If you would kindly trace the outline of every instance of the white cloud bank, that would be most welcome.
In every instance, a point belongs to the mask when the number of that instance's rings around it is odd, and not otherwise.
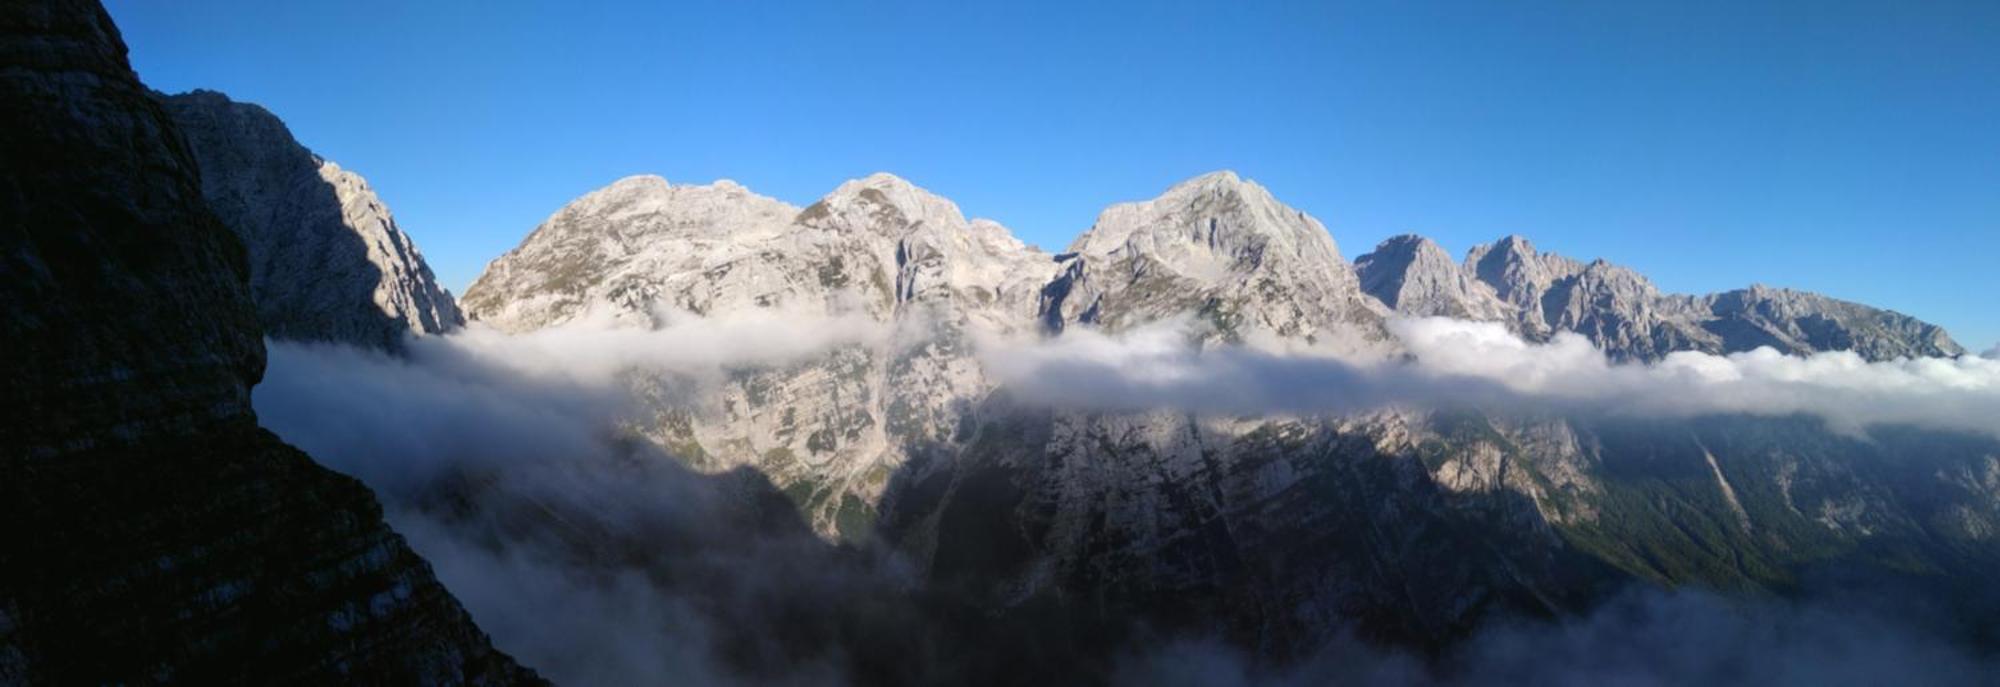
[[[672,318],[656,329],[619,328],[597,319],[520,337],[483,329],[413,341],[406,359],[339,346],[272,342],[268,375],[254,397],[263,424],[327,465],[359,477],[381,495],[389,518],[501,647],[559,681],[580,684],[655,684],[665,675],[692,684],[824,684],[889,666],[888,682],[949,685],[1009,663],[1036,632],[1011,626],[971,635],[923,597],[922,584],[898,559],[829,548],[795,519],[770,519],[747,494],[777,494],[753,475],[699,476],[656,452],[621,444],[613,428],[636,410],[620,376],[634,367],[698,383],[727,369],[788,364],[842,345],[882,342],[883,328],[867,321],[766,311],[728,319]],[[1019,398],[1093,408],[1171,407],[1231,413],[1359,411],[1385,403],[1546,402],[1635,413],[1814,412],[1853,426],[1892,421],[1991,431],[2000,408],[2000,361],[1969,358],[1868,363],[1845,353],[1791,359],[1764,352],[1727,356],[1680,354],[1654,365],[1615,365],[1577,336],[1529,345],[1491,324],[1407,319],[1391,329],[1413,355],[1409,360],[1361,359],[1272,345],[1201,350],[1189,344],[1182,323],[1165,323],[1116,337],[1076,330],[1050,341],[980,341],[983,362]],[[1870,621],[1854,633],[1882,651],[1856,652],[1848,634],[1786,638],[1828,623],[1813,613],[1716,610],[1672,603],[1650,611],[1629,631],[1616,612],[1540,628],[1486,630],[1472,639],[1453,676],[1440,678],[1406,657],[1354,645],[1341,659],[1268,674],[1225,645],[1141,647],[1116,676],[1142,684],[1317,684],[1326,676],[1361,676],[1424,684],[1480,683],[1463,676],[1502,675],[1501,683],[1686,682],[1774,654],[1799,660],[1771,664],[1787,670],[1834,657],[1833,675],[1881,676],[1852,667],[1937,667],[1936,683],[1976,681],[1988,666],[1941,648],[1933,636]],[[1648,651],[1703,642],[1689,662],[1661,665]],[[1607,652],[1594,638],[1643,636]]]
[[[697,385],[730,368],[787,364],[840,345],[874,340],[878,328],[864,321],[764,313],[721,319],[680,318],[659,329],[615,328],[597,319],[520,337],[481,328],[412,341],[406,358],[339,345],[268,341],[269,370],[253,396],[261,424],[330,467],[361,479],[383,500],[385,515],[501,648],[561,684],[638,685],[840,684],[854,663],[922,655],[935,634],[908,590],[915,584],[896,559],[843,551],[817,538],[772,485],[751,470],[714,475],[695,473],[662,452],[615,430],[640,410],[621,377],[635,367]],[[907,672],[923,678],[950,667],[911,659]],[[953,683],[950,675],[902,682]]]
[[[1815,415],[1842,431],[1860,432],[1875,424],[1902,424],[2000,435],[2000,360],[1970,356],[1868,362],[1852,352],[1826,352],[1805,357],[1787,356],[1770,349],[1725,355],[1679,351],[1655,363],[1614,363],[1582,336],[1562,332],[1546,343],[1525,342],[1498,324],[1435,318],[1391,320],[1389,330],[1409,351],[1408,359],[1368,358],[1269,345],[1206,348],[1195,345],[1184,321],[1163,322],[1116,336],[1077,330],[1041,343],[994,343],[982,348],[985,362],[1003,384],[1025,399],[1078,408],[1116,410],[1159,408],[1251,415],[1271,413],[1338,413],[1389,405],[1413,406],[1542,403],[1560,410],[1586,410],[1638,416],[1683,417],[1708,414]]]
[[[607,315],[589,316],[564,325],[521,334],[509,334],[476,324],[451,336],[418,338],[411,344],[415,358],[430,363],[449,357],[515,370],[536,377],[561,379],[584,384],[604,384],[627,370],[701,375],[741,367],[768,366],[798,361],[840,345],[878,343],[888,335],[887,326],[858,314],[827,316],[800,310],[769,308],[718,317],[704,317],[678,312],[655,313],[656,326],[648,328],[626,325]]]

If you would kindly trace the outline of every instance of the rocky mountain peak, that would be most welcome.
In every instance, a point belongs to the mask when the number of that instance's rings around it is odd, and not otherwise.
[[[1393,308],[1403,301],[1402,290],[1413,278],[1430,279],[1441,276],[1457,276],[1457,266],[1443,248],[1430,239],[1412,234],[1403,234],[1384,240],[1372,251],[1356,258],[1355,267],[1363,289]]]
[[[1063,275],[1045,289],[1041,308],[1046,326],[1059,328],[1066,322],[1101,324],[1115,329],[1190,312],[1201,313],[1227,338],[1247,328],[1306,338],[1350,325],[1372,339],[1379,328],[1381,306],[1361,293],[1357,279],[1323,224],[1309,215],[1280,203],[1262,186],[1224,170],[1181,182],[1153,200],[1115,204],[1101,213],[1095,224],[1074,242]]]
[[[520,245],[491,262],[461,299],[469,317],[509,331],[529,330],[566,321],[598,305],[645,320],[655,305],[699,312],[741,299],[768,304],[798,276],[757,270],[736,271],[747,262],[766,267],[757,255],[790,252],[808,238],[791,229],[799,208],[753,192],[731,180],[702,185],[675,185],[656,175],[627,176],[569,202],[537,227]],[[746,284],[707,283],[674,299],[660,299],[660,274],[703,274],[711,270],[716,278],[734,271]]]
[[[1406,234],[1386,239],[1373,251],[1358,258],[1354,265],[1363,291],[1381,301],[1386,307],[1407,315],[1456,317],[1465,319],[1498,320],[1508,318],[1508,308],[1488,285],[1473,278],[1437,243],[1421,236]]]
[[[1447,261],[1451,260],[1449,254],[1436,242],[1426,237],[1415,234],[1400,234],[1386,239],[1379,243],[1371,254],[1380,256],[1403,255],[1432,254],[1443,255]]]
[[[798,221],[806,226],[836,230],[868,231],[885,237],[897,237],[908,231],[950,232],[963,229],[968,223],[954,203],[893,174],[879,172],[863,178],[847,181],[799,214]]]
[[[1510,235],[1486,246],[1476,247],[1468,254],[1466,265],[1478,279],[1493,288],[1500,298],[1524,309],[1535,308],[1534,299],[1558,280],[1578,273],[1584,267],[1575,261],[1558,255],[1539,253],[1530,241],[1520,235]]]
[[[399,348],[404,336],[442,333],[462,325],[463,319],[451,295],[437,281],[411,238],[400,228],[384,202],[361,176],[317,155],[295,140],[283,121],[261,106],[235,101],[216,91],[199,90],[182,95],[158,96],[186,138],[199,167],[203,196],[217,217],[240,238],[248,250],[253,298],[266,333],[276,338],[342,342],[393,350]]]
[[[1517,234],[1510,234],[1494,241],[1492,243],[1474,247],[1468,251],[1468,262],[1476,263],[1484,259],[1487,255],[1494,254],[1511,255],[1531,258],[1539,254],[1531,241],[1524,236]]]
[[[1658,295],[1659,291],[1649,278],[1633,269],[1598,258],[1584,265],[1582,269],[1573,274],[1580,283],[1600,283],[1610,285],[1614,288],[1650,295]]]
[[[657,177],[630,177],[577,199],[542,223],[522,244],[493,262],[466,293],[465,304],[472,316],[507,329],[531,329],[558,323],[594,307],[642,318],[658,306],[704,313],[742,303],[762,307],[790,303],[840,310],[858,302],[869,312],[884,319],[903,302],[928,299],[927,294],[964,294],[966,302],[1031,313],[1034,288],[1047,270],[1047,257],[991,221],[968,222],[955,204],[894,175],[880,173],[849,181],[802,210],[724,180],[705,186],[672,185]]]
[[[1207,193],[1228,192],[1245,192],[1251,188],[1262,189],[1259,185],[1244,179],[1233,170],[1224,169],[1210,172],[1187,179],[1172,186],[1161,197],[1175,197]]]
[[[777,223],[797,212],[794,207],[775,199],[755,194],[734,181],[720,180],[705,185],[673,184],[658,175],[627,176],[573,200],[558,211],[541,228],[557,227],[587,232],[601,232],[604,236],[624,240],[638,240],[660,233],[703,235],[733,232],[748,227]]]
[[[601,188],[588,193],[573,201],[563,209],[596,214],[615,212],[620,210],[645,211],[660,203],[672,185],[663,177],[651,174],[638,174],[621,178]]]
[[[1106,255],[1122,250],[1153,254],[1191,268],[1206,270],[1239,261],[1258,263],[1268,248],[1278,256],[1294,256],[1307,259],[1338,255],[1337,247],[1323,225],[1316,220],[1277,201],[1264,187],[1226,170],[1203,175],[1176,184],[1152,200],[1115,204],[1102,212],[1094,225],[1072,244],[1072,253]]]

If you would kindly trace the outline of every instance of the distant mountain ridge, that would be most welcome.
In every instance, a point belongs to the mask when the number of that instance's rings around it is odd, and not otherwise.
[[[1532,341],[1566,330],[1585,335],[1615,359],[1654,360],[1674,351],[1737,352],[1768,345],[1790,355],[1848,349],[1868,359],[1961,355],[1967,352],[1940,327],[1898,313],[1802,291],[1756,286],[1701,297],[1663,293],[1641,274],[1602,260],[1587,263],[1539,250],[1524,237],[1511,236],[1471,249],[1461,263],[1429,239],[1409,234],[1392,238],[1348,264],[1320,222],[1280,203],[1259,185],[1224,170],[1190,179],[1151,201],[1113,205],[1051,265],[995,222],[964,220],[952,204],[885,173],[852,182],[804,211],[723,180],[711,186],[672,185],[657,177],[629,177],[566,206],[519,246],[491,263],[468,291],[464,304],[471,316],[515,332],[565,320],[593,301],[615,312],[652,297],[630,289],[647,269],[699,283],[699,274],[661,264],[674,255],[717,262],[706,250],[728,255],[764,241],[797,242],[788,226],[839,235],[822,221],[837,198],[901,213],[900,205],[879,203],[859,195],[873,185],[919,194],[901,201],[930,209],[915,210],[914,226],[970,227],[992,250],[951,254],[960,270],[979,268],[1012,275],[1011,287],[990,290],[1010,300],[1002,311],[1031,314],[1051,331],[1077,322],[1112,330],[1173,314],[1195,313],[1230,333],[1240,327],[1311,339],[1317,331],[1342,329],[1378,337],[1381,318],[1395,314],[1503,322]],[[728,310],[734,290],[717,285],[705,298],[684,292],[673,305],[696,312]],[[535,316],[503,310],[543,306],[558,312]],[[1031,306],[1020,299],[1023,283],[1036,292]],[[821,240],[817,251],[828,260],[838,251]]]
[[[648,327],[666,310],[718,316],[777,306],[820,316],[855,310],[895,331],[896,346],[845,349],[817,366],[752,374],[715,398],[663,409],[652,439],[711,469],[751,465],[811,496],[802,500],[823,532],[869,525],[857,506],[883,498],[886,475],[919,453],[959,450],[994,383],[972,356],[964,327],[974,322],[1001,331],[1057,333],[1077,325],[1111,332],[1192,314],[1215,343],[1265,337],[1386,350],[1396,346],[1382,324],[1391,315],[1437,315],[1504,323],[1531,341],[1569,330],[1587,336],[1615,359],[1653,360],[1676,350],[1731,352],[1769,345],[1791,354],[1850,349],[1869,359],[1962,353],[1941,329],[1898,314],[1800,292],[1756,288],[1703,297],[1663,295],[1643,277],[1622,267],[1538,252],[1522,237],[1510,237],[1473,249],[1462,264],[1429,239],[1397,236],[1349,265],[1323,225],[1231,171],[1187,179],[1153,200],[1113,205],[1063,253],[1051,256],[1021,242],[996,222],[965,219],[953,203],[885,172],[846,183],[802,210],[725,180],[708,185],[674,185],[657,176],[631,176],[579,198],[553,214],[518,246],[493,261],[467,291],[462,304],[469,318],[514,333],[560,325],[592,313]]]
[[[1963,355],[1966,351],[1941,328],[1898,313],[1800,291],[1757,286],[1702,296],[1663,294],[1647,278],[1631,270],[1600,260],[1585,263],[1555,254],[1538,252],[1526,239],[1515,235],[1469,250],[1463,263],[1453,263],[1438,244],[1419,236],[1403,235],[1387,240],[1355,261],[1368,293],[1402,314],[1503,322],[1529,339],[1542,339],[1559,330],[1583,334],[1616,359],[1656,360],[1673,351],[1740,352],[1768,346],[1790,355],[1848,349],[1870,360]]]

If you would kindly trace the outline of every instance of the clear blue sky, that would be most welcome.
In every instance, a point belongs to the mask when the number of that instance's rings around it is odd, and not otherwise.
[[[891,170],[1051,250],[1066,245],[1107,203],[1151,197],[1178,180],[1218,168],[1234,169],[1327,223],[1350,260],[1392,233],[1422,232],[1456,253],[1509,232],[1527,235],[1544,249],[1633,265],[1670,291],[1703,292],[1760,283],[1804,288],[1900,310],[1944,325],[1974,350],[2000,337],[2000,2],[1593,2],[1293,4],[1273,3],[651,3],[241,2],[112,0],[140,77],[163,91],[211,88],[270,107],[308,147],[367,176],[454,291],[566,201],[627,174],[656,173],[678,183],[730,178],[789,202],[805,205],[846,179]]]

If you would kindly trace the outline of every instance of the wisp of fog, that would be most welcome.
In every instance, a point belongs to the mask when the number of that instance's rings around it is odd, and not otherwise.
[[[1438,318],[1407,318],[1387,323],[1402,354],[1374,355],[1339,354],[1320,348],[1275,345],[1202,346],[1200,328],[1188,320],[1164,321],[1113,336],[1083,329],[1045,340],[989,339],[981,357],[1002,385],[1023,399],[1084,410],[1170,409],[1239,415],[1344,413],[1385,406],[1542,406],[1559,411],[1595,410],[1642,417],[1684,417],[1714,414],[1813,415],[1842,431],[1857,433],[1879,423],[2000,434],[2000,360],[1971,356],[1868,361],[1847,350],[1789,357],[1768,348],[1725,355],[1678,351],[1652,363],[1615,363],[1584,337],[1564,331],[1545,343],[1526,342],[1499,324]]]

